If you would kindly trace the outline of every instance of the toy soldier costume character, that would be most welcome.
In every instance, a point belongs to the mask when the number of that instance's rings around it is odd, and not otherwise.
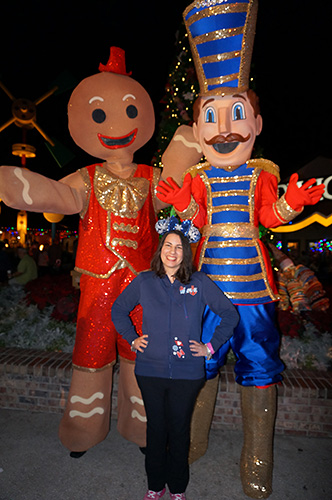
[[[263,127],[257,97],[249,87],[249,72],[254,39],[257,8],[257,0],[194,1],[183,13],[200,87],[200,94],[194,105],[194,119],[191,142],[187,129],[185,141],[180,138],[184,136],[183,127],[176,133],[163,157],[164,166],[173,161],[173,171],[184,172],[182,188],[171,177],[159,184],[158,191],[160,199],[173,204],[182,220],[190,218],[201,231],[203,236],[196,254],[198,269],[206,273],[236,306],[240,316],[240,321],[227,345],[222,347],[206,364],[207,382],[198,399],[192,422],[191,462],[206,452],[209,426],[211,422],[218,383],[218,369],[224,364],[227,351],[231,346],[237,358],[235,366],[236,380],[240,385],[244,438],[241,460],[241,476],[244,492],[254,498],[267,498],[272,492],[273,457],[272,452],[274,424],[276,412],[276,384],[281,381],[284,366],[279,357],[279,336],[274,317],[275,302],[278,297],[267,250],[259,238],[259,222],[266,227],[276,227],[293,219],[303,209],[303,205],[316,203],[321,197],[324,187],[310,187],[314,181],[309,181],[300,189],[296,186],[297,176],[292,177],[286,194],[278,200],[279,168],[270,161],[262,159],[250,160],[255,139]],[[218,319],[207,307],[203,327],[202,342],[208,342]],[[197,162],[204,155],[207,162],[192,166],[185,160],[187,150],[193,156],[194,142],[202,149],[197,154]]]

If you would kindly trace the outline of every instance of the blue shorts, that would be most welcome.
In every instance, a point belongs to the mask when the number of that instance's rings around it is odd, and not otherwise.
[[[206,374],[208,379],[214,378],[218,373],[220,367],[224,365],[228,351],[231,347],[237,359],[235,366],[236,382],[244,386],[264,386],[282,381],[281,373],[284,369],[284,365],[279,357],[280,336],[275,323],[275,304],[271,302],[266,304],[255,305],[235,306],[240,316],[240,320],[230,340],[226,343],[214,354],[212,359],[206,362]],[[205,344],[210,341],[216,325],[221,321],[207,306],[204,315],[202,340]]]

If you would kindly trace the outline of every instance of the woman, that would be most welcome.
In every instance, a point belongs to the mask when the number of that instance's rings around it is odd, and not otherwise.
[[[151,271],[143,272],[130,283],[117,299],[112,307],[112,319],[118,332],[131,344],[133,350],[137,351],[135,373],[142,395],[147,416],[147,443],[145,463],[149,488],[143,500],[160,499],[165,493],[165,486],[168,485],[171,499],[183,500],[189,479],[188,455],[190,440],[190,422],[196,398],[205,381],[204,364],[204,356],[210,356],[225,342],[229,339],[238,320],[238,315],[234,307],[215,284],[204,273],[194,272],[190,243],[180,230],[172,230],[163,235],[151,264]],[[206,304],[221,317],[221,324],[217,326],[211,341],[207,346],[200,342],[202,317]],[[128,314],[137,304],[141,304],[143,311],[143,336],[138,336]]]

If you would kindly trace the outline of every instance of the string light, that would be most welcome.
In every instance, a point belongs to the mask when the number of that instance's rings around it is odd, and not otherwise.
[[[326,239],[323,239],[313,242],[310,243],[309,246],[311,252],[317,252],[322,253],[326,250],[332,252],[332,241]]]

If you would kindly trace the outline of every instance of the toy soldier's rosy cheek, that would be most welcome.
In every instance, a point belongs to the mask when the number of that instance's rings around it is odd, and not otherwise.
[[[97,123],[101,123],[105,121],[106,117],[106,115],[104,111],[102,109],[98,108],[92,112],[92,116],[93,120]]]
[[[133,105],[129,105],[126,109],[127,116],[132,119],[137,117],[138,113],[137,107]]]

